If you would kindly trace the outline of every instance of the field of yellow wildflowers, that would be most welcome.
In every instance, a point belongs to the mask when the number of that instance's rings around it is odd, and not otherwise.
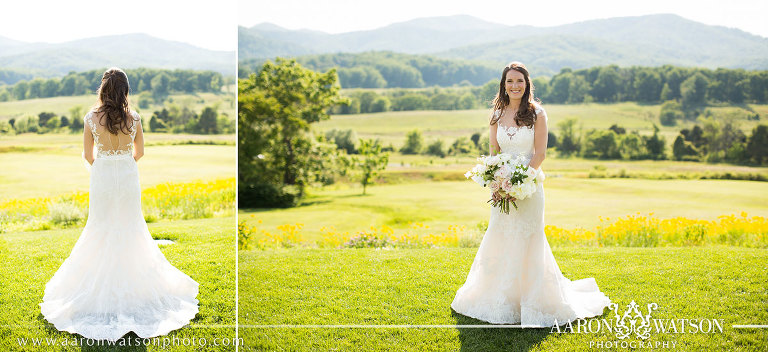
[[[145,221],[152,222],[163,219],[190,219],[215,217],[233,215],[235,207],[235,178],[227,178],[203,181],[161,184],[142,190],[142,205]],[[81,225],[86,221],[88,213],[88,192],[75,192],[56,197],[43,197],[7,200],[0,202],[0,232],[11,232],[43,230]]]

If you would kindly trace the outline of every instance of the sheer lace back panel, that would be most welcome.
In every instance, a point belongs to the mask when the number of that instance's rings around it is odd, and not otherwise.
[[[84,117],[84,121],[90,127],[94,140],[94,145],[97,150],[97,157],[116,156],[132,155],[133,148],[133,144],[138,126],[139,115],[135,111],[131,111],[131,120],[128,124],[131,133],[127,134],[119,129],[117,135],[111,134],[106,127],[106,123],[104,117],[97,114],[92,110]]]
[[[514,155],[522,155],[529,158],[534,154],[534,126],[529,127],[525,126],[504,125],[500,119],[497,123],[497,129],[496,138],[502,153],[506,153]],[[537,118],[544,118],[544,109],[535,103],[536,108]],[[493,115],[498,118],[500,111],[496,110]]]

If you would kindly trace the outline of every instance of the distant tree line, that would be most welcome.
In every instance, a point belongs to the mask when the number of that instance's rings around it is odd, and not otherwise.
[[[534,77],[535,95],[547,103],[619,102],[632,101],[644,103],[656,103],[675,100],[686,110],[692,112],[694,107],[710,103],[768,103],[768,71],[719,68],[714,70],[666,65],[658,67],[620,67],[616,65],[610,65],[576,70],[564,68],[552,77]],[[455,86],[498,87],[501,67],[464,60],[441,59],[423,55],[414,55],[389,52],[368,52],[364,53],[343,53],[301,56],[295,59],[302,65],[316,71],[326,71],[335,67],[342,88],[418,88],[438,86],[443,87]],[[251,59],[240,62],[239,77],[246,77],[260,68],[265,60]],[[492,97],[477,96],[476,104],[486,106]]]
[[[300,64],[315,71],[327,71],[332,68],[336,68],[341,88],[413,88],[437,86],[450,86],[459,84],[480,86],[491,79],[500,75],[501,70],[493,65],[464,60],[435,58],[430,56],[405,54],[383,51],[384,52],[342,53],[303,56],[295,58]],[[242,60],[239,65],[239,77],[246,78],[250,73],[258,71],[265,61],[258,59]]]
[[[147,68],[125,69],[131,85],[131,94],[145,93],[158,100],[173,92],[193,93],[198,92],[219,92],[226,80],[221,73],[210,71],[182,70],[182,69],[171,70]],[[61,96],[74,96],[94,93],[99,87],[104,70],[99,69],[82,72],[71,72],[64,77],[47,79],[41,78],[20,81],[12,85],[6,86],[0,86],[0,102],[4,101],[54,97]]]
[[[0,68],[0,86],[7,85],[11,85],[19,81],[24,80],[28,80],[33,78],[37,75],[31,70]]]
[[[169,104],[161,110],[155,111],[149,119],[144,118],[143,131],[150,132],[187,133],[204,134],[235,133],[235,121],[224,113],[218,114],[216,105],[204,107],[199,114],[193,111],[190,107],[173,104]],[[37,115],[29,115],[16,119],[0,120],[0,135],[7,134],[38,133],[38,134],[67,132],[76,133],[82,133],[83,127],[83,117],[87,111],[81,106],[75,106],[70,109],[68,114],[59,116],[51,112],[42,112]]]
[[[622,68],[615,65],[576,70],[564,68],[550,79],[534,78],[535,95],[544,101],[550,103],[615,102],[634,101],[644,103],[655,103],[676,100],[685,109],[709,103],[729,103],[733,104],[752,103],[768,103],[768,70],[750,71],[742,69],[732,69],[720,68],[713,70],[701,68],[690,68],[667,65],[659,67],[632,67]]]

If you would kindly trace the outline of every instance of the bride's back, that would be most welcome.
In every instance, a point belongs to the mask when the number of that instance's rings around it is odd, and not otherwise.
[[[84,118],[84,122],[90,127],[94,140],[94,144],[97,149],[97,155],[102,156],[131,154],[137,129],[138,114],[134,111],[131,112],[124,124],[117,125],[115,129],[116,134],[113,134],[108,127],[108,120],[105,112],[99,112],[92,109]]]

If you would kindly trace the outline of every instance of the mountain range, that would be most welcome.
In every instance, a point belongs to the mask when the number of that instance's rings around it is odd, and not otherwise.
[[[384,50],[413,54],[424,54],[442,58],[470,60],[502,65],[512,61],[522,61],[530,68],[535,68],[541,73],[555,73],[566,66],[575,69],[612,64],[623,66],[658,66],[666,64],[712,68],[768,69],[768,38],[750,34],[737,29],[703,24],[672,14],[651,15],[600,19],[549,27],[495,23],[465,15],[423,18],[393,24],[377,29],[334,34],[308,30],[289,30],[270,23],[263,23],[249,28],[239,27],[239,59],[258,58],[273,58],[277,56],[297,56],[322,53],[380,51]]]
[[[113,66],[124,68],[148,67],[153,68],[211,70],[227,75],[235,75],[235,51],[214,51],[175,41],[161,39],[144,34],[130,34],[105,36],[82,39],[61,43],[28,43],[0,37],[0,68],[33,71],[45,76],[56,76],[63,75],[71,71],[83,71]]]

